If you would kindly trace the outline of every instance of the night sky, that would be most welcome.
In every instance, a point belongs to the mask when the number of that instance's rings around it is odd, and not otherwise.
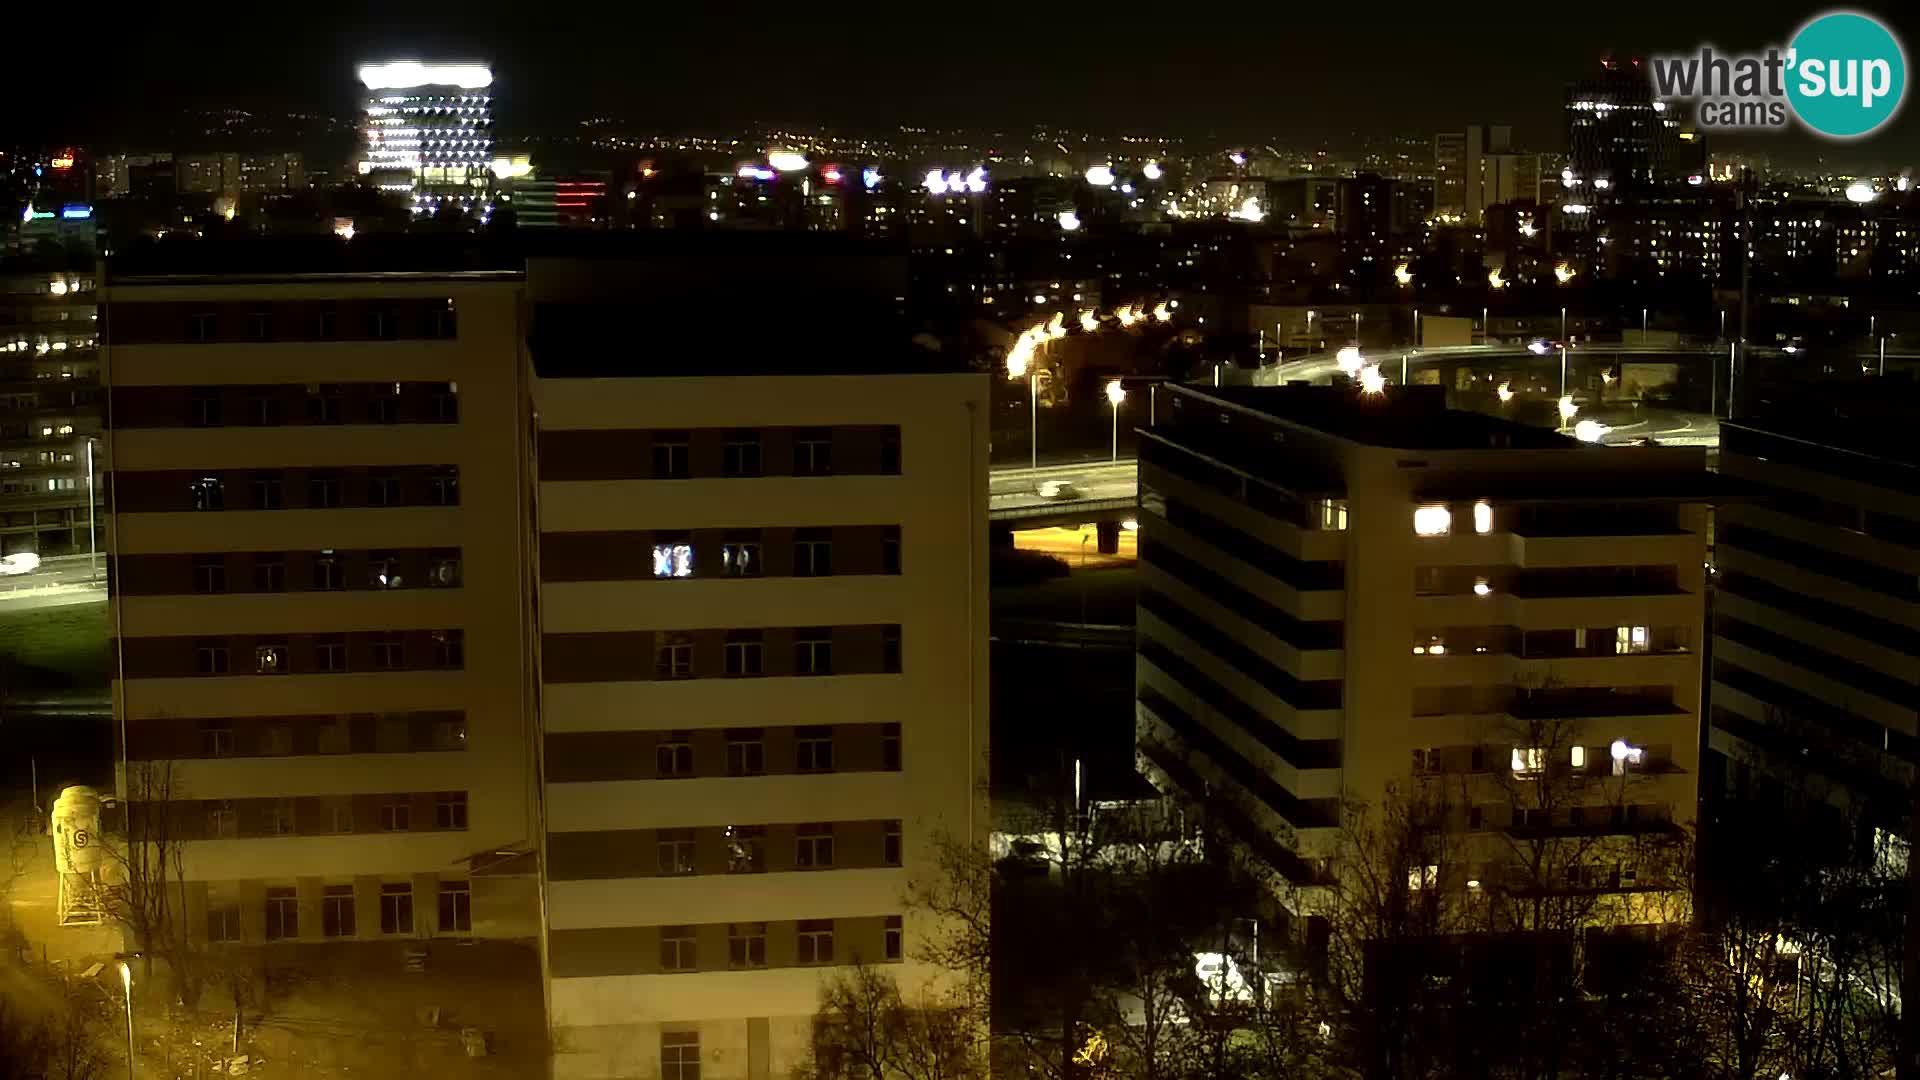
[[[1608,49],[1622,56],[1714,46],[1738,51],[1783,42],[1802,21],[1828,7],[1761,0],[1739,6],[1630,2],[1260,4],[1239,18],[1202,22],[1226,4],[1155,4],[1164,14],[1142,17],[1143,5],[866,2],[757,4],[632,4],[609,10],[590,3],[468,0],[414,16],[345,4],[268,6],[139,22],[54,29],[9,56],[0,133],[17,138],[114,135],[182,106],[217,103],[353,112],[353,61],[380,56],[480,58],[494,63],[506,134],[607,112],[659,130],[709,129],[759,122],[875,128],[896,124],[1017,128],[1031,122],[1190,136],[1339,138],[1351,133],[1424,135],[1479,119],[1514,124],[1517,143],[1550,152],[1562,149],[1561,90]],[[1888,131],[1832,155],[1892,165],[1920,159],[1920,110],[1908,106]],[[1801,157],[1824,146],[1800,137],[1767,136],[1741,144]],[[1920,17],[1894,17],[1912,50]],[[1885,17],[1893,3],[1856,6]]]

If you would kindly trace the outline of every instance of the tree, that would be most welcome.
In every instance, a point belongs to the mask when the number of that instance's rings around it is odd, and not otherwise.
[[[132,762],[127,769],[123,841],[118,850],[109,849],[114,871],[105,891],[107,913],[124,926],[136,950],[142,954],[143,974],[150,979],[156,956],[167,963],[178,999],[190,1005],[198,998],[199,984],[188,932],[180,920],[185,904],[183,788],[172,760]]]
[[[34,999],[24,1003],[0,993],[0,1076],[30,1080],[100,1080],[117,1059],[103,1047],[115,1045],[112,1035],[114,1017],[98,984],[65,978],[33,980]]]
[[[977,1080],[987,1075],[966,1010],[947,1003],[926,1000],[909,1006],[892,976],[862,962],[823,985],[810,1058],[802,1073],[810,1080]]]

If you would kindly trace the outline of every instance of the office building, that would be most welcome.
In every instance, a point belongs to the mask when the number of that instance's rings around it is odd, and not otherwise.
[[[1345,386],[1206,389],[1167,385],[1141,438],[1137,676],[1139,752],[1150,780],[1219,814],[1253,851],[1298,887],[1326,881],[1347,795],[1380,806],[1392,789],[1441,792],[1462,857],[1426,884],[1487,898],[1519,896],[1534,883],[1511,859],[1529,837],[1603,837],[1544,886],[1626,893],[1639,874],[1630,838],[1673,834],[1694,818],[1707,479],[1699,449],[1592,447],[1545,430],[1445,408],[1441,387],[1399,387],[1372,397]]]
[[[171,819],[182,841],[183,925],[195,944],[304,946],[302,964],[318,964],[322,944],[342,948],[331,955],[385,956],[372,970],[401,973],[401,954],[436,972],[460,962],[440,945],[494,939],[519,943],[529,971],[539,931],[530,737],[532,636],[526,575],[528,446],[512,435],[525,425],[517,273],[142,276],[114,271],[101,295],[111,402],[109,441],[116,721],[126,768],[143,776],[171,772]],[[137,775],[121,782],[136,802],[146,787]]]
[[[1511,126],[1474,124],[1467,127],[1464,132],[1447,132],[1436,135],[1434,141],[1434,215],[1440,222],[1448,224],[1477,224],[1488,201],[1484,192],[1486,163],[1489,155],[1504,155],[1510,152]]]
[[[1638,61],[1605,60],[1599,70],[1569,85],[1564,93],[1568,155],[1565,198],[1569,204],[1592,206],[1609,202],[1620,192],[1658,181],[1681,179],[1700,170],[1698,140],[1682,140],[1679,110],[1672,102],[1654,99],[1651,79]]]
[[[468,63],[428,64],[400,61],[362,65],[357,72],[366,93],[361,174],[378,189],[408,197],[415,213],[432,213],[447,205],[479,215],[489,208],[488,192],[493,149],[491,72],[485,65]]]
[[[31,553],[44,557],[84,555],[97,549],[103,523],[97,510],[104,488],[97,480],[105,462],[99,446],[100,426],[94,269],[72,270],[70,260],[54,259],[43,264],[61,269],[27,270],[34,260],[17,260],[0,278],[0,555]]]
[[[893,299],[906,291],[902,261],[807,256],[760,244],[750,265],[780,288],[741,302],[738,265],[726,252],[653,260],[531,260],[528,271],[538,448],[538,545],[549,993],[558,1077],[785,1077],[806,1058],[823,980],[854,962],[881,966],[914,1002],[941,974],[914,958],[935,924],[904,902],[909,883],[930,876],[941,835],[985,844],[984,769],[986,750],[986,376],[925,367],[938,355],[911,353]],[[714,350],[708,338],[722,324],[749,346]]]
[[[1910,389],[1889,389],[1879,379],[1850,391],[1794,392],[1790,409],[1723,426],[1719,468],[1752,488],[1756,496],[1724,508],[1716,519],[1714,627],[1709,756],[1717,786],[1736,796],[1764,796],[1769,786],[1791,785],[1800,796],[1830,800],[1876,824],[1897,828],[1912,808],[1911,788],[1920,754],[1915,712],[1920,632],[1920,461],[1904,436],[1917,403]]]

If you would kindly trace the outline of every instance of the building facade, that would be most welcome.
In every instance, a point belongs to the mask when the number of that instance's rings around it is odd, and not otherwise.
[[[1585,447],[1553,433],[1446,408],[1440,388],[1404,387],[1375,398],[1342,387],[1162,388],[1154,425],[1141,431],[1138,735],[1142,768],[1159,787],[1211,805],[1256,853],[1302,890],[1327,879],[1348,798],[1379,808],[1395,793],[1438,793],[1459,854],[1425,884],[1485,897],[1519,889],[1515,842],[1555,835],[1628,838],[1671,833],[1692,820],[1696,798],[1705,519],[1699,450]],[[1631,892],[1638,872],[1626,844],[1596,844],[1547,888]]]
[[[532,856],[517,876],[484,877],[475,869],[532,849],[530,618],[525,570],[528,448],[521,439],[524,400],[518,275],[477,274],[115,279],[103,290],[104,361],[110,393],[112,612],[123,792],[142,814],[163,794],[173,837],[181,842],[186,928],[204,943],[298,946],[389,942],[411,950],[490,938],[532,942],[539,933]]]
[[[906,902],[909,883],[934,874],[940,837],[985,839],[987,380],[978,374],[907,373],[825,330],[821,356],[716,357],[667,341],[595,354],[583,344],[698,316],[704,289],[732,272],[724,260],[609,265],[535,262],[529,268],[538,440],[540,658],[550,1013],[560,1077],[783,1077],[806,1060],[822,981],[852,963],[881,965],[916,1003],[942,976],[914,958],[935,926]],[[826,261],[785,267],[799,282],[837,273]]]
[[[422,64],[413,61],[362,65],[357,74],[365,91],[363,153],[358,169],[377,188],[410,198],[414,213],[430,214],[449,206],[481,216],[487,209],[493,141],[489,68],[479,64]]]
[[[1719,469],[1751,487],[1755,497],[1727,507],[1716,520],[1714,629],[1709,760],[1728,794],[1752,797],[1802,771],[1809,776],[1799,794],[1826,799],[1877,824],[1895,828],[1912,807],[1910,791],[1920,754],[1915,712],[1920,631],[1920,463],[1892,432],[1913,406],[1911,394],[1848,409],[1851,420],[1819,415],[1818,407],[1797,395],[1792,416],[1723,425]]]
[[[99,549],[102,456],[94,269],[25,270],[18,263],[0,276],[0,403],[0,556],[30,552],[45,557],[86,555]],[[72,263],[57,260],[47,265],[66,268]]]

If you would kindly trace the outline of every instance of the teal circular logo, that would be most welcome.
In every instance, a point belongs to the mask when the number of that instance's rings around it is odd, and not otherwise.
[[[1798,118],[1813,132],[1833,138],[1852,138],[1867,135],[1882,126],[1896,114],[1904,97],[1905,66],[1903,49],[1890,30],[1875,17],[1852,12],[1834,12],[1816,18],[1800,29],[1790,44],[1787,98]]]

